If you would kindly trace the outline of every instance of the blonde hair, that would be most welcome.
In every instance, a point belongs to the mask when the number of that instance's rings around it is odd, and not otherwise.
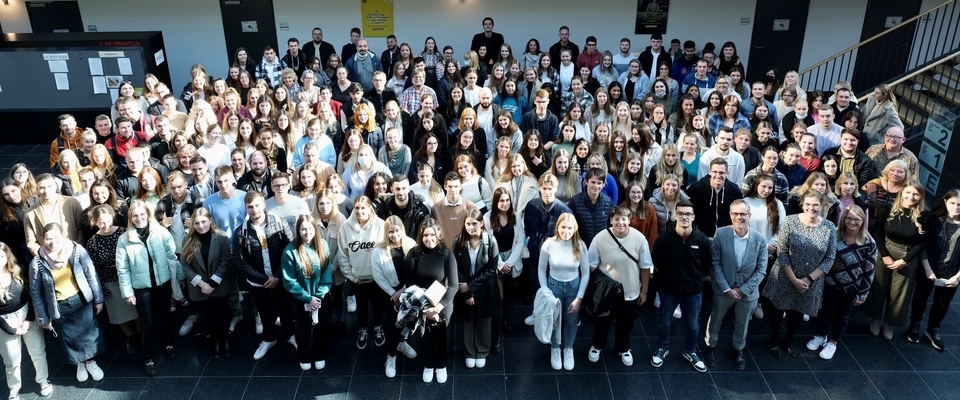
[[[921,234],[923,234],[921,216],[925,210],[925,202],[924,204],[925,192],[924,188],[918,181],[908,181],[900,190],[890,212],[889,216],[887,220],[891,220],[901,215],[907,215],[909,212],[909,217],[918,229]],[[904,193],[907,188],[912,188],[919,193],[920,197],[918,204],[908,211],[902,204],[903,202]]]
[[[841,214],[838,222],[839,226],[837,232],[837,239],[841,241],[843,240],[848,232],[844,220],[849,214],[853,214],[859,217],[862,222],[856,233],[856,238],[855,240],[858,245],[862,245],[867,242],[868,238],[872,241],[872,239],[866,228],[866,215],[863,209],[856,205],[849,205]]]
[[[568,222],[573,224],[574,228],[574,232],[571,239],[573,250],[574,260],[579,261],[581,256],[580,251],[580,245],[582,242],[579,233],[579,228],[576,219],[573,214],[564,212],[566,213],[561,214],[557,220],[554,235],[551,239],[561,241],[559,238],[559,228],[562,223]]]
[[[199,236],[192,223],[188,228],[188,232],[185,238],[181,254],[181,260],[185,263],[189,263],[192,258],[200,251],[201,244],[200,243]],[[195,221],[198,217],[203,216],[210,220],[210,232],[214,235],[219,234],[220,230],[217,225],[213,217],[209,211],[202,207],[200,207],[195,210],[191,216],[191,221]]]

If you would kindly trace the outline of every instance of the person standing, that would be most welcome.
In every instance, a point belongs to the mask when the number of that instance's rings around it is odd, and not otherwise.
[[[356,345],[361,351],[367,347],[370,330],[368,311],[372,305],[374,345],[379,347],[385,344],[386,338],[383,328],[383,316],[387,301],[387,297],[374,281],[371,258],[375,247],[384,237],[384,222],[376,214],[372,199],[361,195],[354,203],[353,211],[339,232],[338,243],[338,266],[347,279],[356,299],[356,312],[359,328]]]
[[[615,341],[614,345],[619,354],[622,363],[626,366],[633,366],[633,357],[630,347],[630,336],[635,320],[635,314],[646,301],[649,293],[649,279],[653,264],[647,238],[637,230],[630,227],[631,212],[628,207],[621,205],[613,208],[609,215],[610,228],[598,234],[588,248],[589,259],[591,268],[600,268],[603,273],[623,285],[623,298],[618,300],[612,314],[605,317],[597,317],[591,346],[588,352],[588,360],[593,363],[598,361],[602,350],[606,344],[612,320],[616,319]]]
[[[230,263],[231,259],[230,240],[214,223],[209,212],[203,208],[197,208],[190,217],[191,224],[184,241],[181,259],[191,304],[196,304],[203,320],[207,322],[209,332],[213,340],[212,355],[214,359],[231,356],[231,351],[228,333],[229,325],[232,315],[229,304],[230,295],[236,288],[236,270]]]
[[[494,25],[494,20],[489,16],[484,18],[482,22],[483,32],[475,34],[472,39],[470,49],[478,53],[481,46],[485,46],[488,50],[484,56],[479,60],[484,64],[489,65],[493,59],[495,61],[498,54],[497,51],[490,51],[491,49],[498,50],[502,47],[505,42],[502,34],[493,31]]]
[[[766,239],[762,233],[751,231],[749,224],[751,218],[750,205],[741,198],[733,202],[730,207],[730,216],[733,226],[718,228],[712,244],[713,300],[713,310],[707,324],[706,347],[703,352],[705,364],[710,367],[715,366],[715,351],[722,322],[730,308],[734,307],[734,329],[733,333],[734,365],[739,370],[743,370],[747,364],[743,351],[745,347],[749,320],[758,303],[760,293],[759,286],[765,275],[768,259]]]
[[[926,219],[924,229],[926,240],[926,252],[921,258],[923,269],[923,275],[918,277],[912,302],[910,327],[908,331],[908,340],[915,343],[919,342],[920,334],[920,326],[929,296],[933,291],[933,300],[925,333],[934,348],[942,352],[945,348],[945,343],[939,334],[941,324],[949,308],[950,303],[957,291],[957,286],[960,281],[960,259],[957,255],[957,247],[960,242],[960,190],[952,189],[935,205],[930,216]]]
[[[157,346],[162,344],[166,357],[173,359],[177,355],[174,343],[174,327],[169,309],[169,299],[179,300],[183,298],[178,282],[183,281],[183,271],[175,252],[174,240],[168,231],[157,223],[150,214],[152,207],[145,202],[137,200],[130,205],[127,232],[118,241],[118,251],[116,257],[116,263],[121,295],[127,303],[136,307],[141,323],[141,349],[146,376],[151,377],[156,375]]]
[[[59,182],[52,174],[44,173],[37,177],[36,182],[40,201],[37,207],[27,213],[23,221],[27,247],[32,256],[36,256],[41,246],[42,238],[40,232],[48,223],[56,223],[60,225],[66,238],[75,242],[80,240],[80,231],[82,215],[82,209],[78,200],[74,198],[58,194]]]
[[[232,239],[233,256],[243,277],[250,285],[250,291],[263,325],[262,340],[253,356],[256,361],[262,359],[271,348],[275,346],[279,334],[296,348],[289,293],[281,285],[281,258],[283,250],[290,243],[292,236],[290,227],[281,217],[265,212],[265,201],[261,192],[249,192],[243,196],[247,217],[246,221],[236,229]],[[279,318],[281,322],[279,333],[274,322]]]
[[[553,329],[559,331],[551,335],[551,365],[554,370],[564,369],[570,371],[575,367],[573,344],[579,324],[579,308],[589,282],[590,274],[587,245],[580,239],[576,220],[573,214],[563,213],[557,220],[554,235],[544,241],[539,251],[538,276],[540,288],[548,288],[559,301],[562,314],[562,323]],[[561,357],[561,345],[565,345],[562,360]]]
[[[460,318],[465,356],[466,368],[483,368],[486,364],[486,358],[493,348],[492,321],[498,316],[501,309],[501,298],[497,278],[500,267],[499,249],[496,240],[484,228],[482,215],[478,209],[472,209],[466,216],[463,227],[456,239],[452,250],[456,259],[458,268],[458,290],[455,298],[457,314]]]
[[[675,311],[679,304],[686,329],[686,338],[684,343],[683,356],[697,372],[706,372],[707,368],[697,352],[697,342],[699,335],[699,317],[702,299],[703,276],[712,262],[710,239],[694,225],[695,218],[694,205],[688,201],[681,201],[676,205],[675,224],[659,234],[652,250],[652,257],[655,268],[660,305],[658,319],[658,348],[651,359],[651,365],[657,368],[661,367],[669,353],[671,325]]]
[[[820,350],[819,357],[825,360],[831,360],[836,351],[837,344],[846,330],[853,307],[862,304],[869,294],[874,277],[878,256],[876,243],[867,232],[866,212],[858,206],[853,205],[846,208],[841,214],[837,236],[837,254],[834,265],[826,276],[822,307],[817,319],[817,335],[808,342],[806,346],[811,351]]]
[[[302,215],[297,218],[295,225],[296,235],[292,242],[288,244],[283,253],[281,264],[284,288],[289,292],[294,301],[293,312],[297,327],[298,359],[301,369],[305,371],[313,367],[320,371],[325,367],[327,354],[327,335],[330,310],[333,302],[328,294],[333,282],[330,253],[325,240],[317,232],[317,221],[310,215]],[[325,300],[328,306],[322,307]]]
[[[824,200],[822,194],[815,190],[809,190],[801,196],[802,213],[788,216],[781,225],[779,234],[778,257],[762,293],[769,301],[763,304],[768,309],[763,312],[770,321],[771,331],[768,341],[768,346],[773,356],[778,359],[784,350],[793,358],[800,354],[790,345],[804,314],[814,317],[820,311],[823,294],[823,277],[833,266],[836,254],[836,225],[819,215]],[[786,314],[787,329],[781,338],[781,321]]]
[[[17,400],[21,386],[21,371],[22,341],[26,346],[36,372],[35,378],[40,387],[40,396],[47,397],[52,394],[53,388],[50,382],[43,335],[39,328],[30,318],[32,316],[29,291],[24,273],[10,247],[0,241],[0,332],[0,342],[0,353],[6,372],[6,382],[10,393],[9,398]]]

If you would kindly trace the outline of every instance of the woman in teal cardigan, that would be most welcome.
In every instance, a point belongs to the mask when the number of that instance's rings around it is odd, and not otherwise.
[[[284,287],[298,303],[294,305],[294,317],[296,324],[296,338],[298,345],[298,360],[303,371],[309,370],[312,366],[319,370],[324,369],[327,352],[327,323],[333,304],[328,294],[332,285],[332,277],[331,260],[326,242],[317,232],[317,221],[309,215],[302,215],[297,219],[295,239],[284,250],[281,260]]]

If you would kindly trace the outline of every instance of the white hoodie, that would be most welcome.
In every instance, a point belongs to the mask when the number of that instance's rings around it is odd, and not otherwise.
[[[355,214],[351,215],[339,231],[338,242],[338,257],[340,269],[346,278],[353,282],[363,279],[373,279],[371,257],[376,246],[384,237],[384,221],[374,215],[371,210],[371,215],[365,227],[361,228]]]

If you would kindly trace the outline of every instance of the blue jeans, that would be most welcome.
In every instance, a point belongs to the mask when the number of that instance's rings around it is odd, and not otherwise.
[[[548,276],[547,284],[553,295],[560,300],[562,309],[562,321],[561,326],[562,340],[567,348],[572,348],[576,336],[579,320],[579,312],[571,313],[567,312],[572,302],[578,295],[580,284],[580,278],[579,276],[571,281],[563,282]],[[557,335],[551,335],[551,348],[560,348],[560,344],[557,340]]]
[[[658,346],[661,348],[670,348],[670,331],[674,311],[679,305],[683,315],[683,320],[686,326],[686,335],[684,343],[684,351],[691,353],[696,351],[699,328],[699,317],[702,299],[702,293],[698,293],[690,296],[679,296],[660,291],[659,294],[661,304],[658,322]]]

